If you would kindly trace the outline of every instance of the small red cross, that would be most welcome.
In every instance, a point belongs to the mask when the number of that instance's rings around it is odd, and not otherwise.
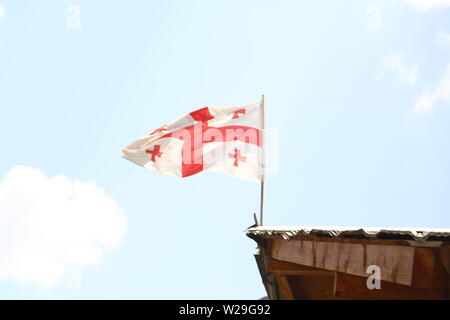
[[[152,150],[146,150],[145,152],[149,154],[151,154],[151,161],[156,162],[156,157],[162,157],[160,156],[164,153],[160,152],[160,145],[154,145],[154,149]]]
[[[238,165],[239,161],[246,162],[246,157],[241,156],[240,151],[239,149],[234,149],[234,153],[235,154],[229,153],[229,158],[234,158],[235,160],[233,165],[237,167],[238,167]]]
[[[242,114],[245,114],[246,112],[246,110],[244,109],[240,109],[238,110],[237,110],[233,112],[233,116],[232,119],[235,119],[241,117],[238,115]]]

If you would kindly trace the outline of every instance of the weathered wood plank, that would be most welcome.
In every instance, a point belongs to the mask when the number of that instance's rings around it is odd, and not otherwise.
[[[446,299],[446,290],[419,288],[381,281],[381,289],[368,289],[366,282],[368,277],[362,277],[340,273],[336,273],[334,288],[334,292],[335,296],[340,298],[363,299],[387,299],[391,300],[394,299]]]
[[[332,271],[325,270],[301,265],[294,263],[273,259],[269,258],[269,272],[274,274],[289,275],[332,275],[335,273]]]
[[[294,298],[294,296],[286,276],[278,274],[276,275],[275,276],[277,282],[278,288],[278,290],[280,295],[283,300],[293,300]]]
[[[411,247],[388,245],[366,245],[366,256],[364,269],[364,273],[360,274],[349,272],[349,273],[357,275],[367,276],[366,272],[368,265],[376,265],[380,267],[382,280],[405,285],[412,285],[412,280],[415,248]]]
[[[343,299],[340,297],[336,297],[334,294],[334,271],[329,274],[325,275],[295,275],[287,276],[290,286],[292,292],[295,299],[304,300],[328,300]]]
[[[367,277],[366,269],[370,265],[376,265],[381,268],[381,280],[406,285],[412,285],[414,257],[414,247],[376,244],[378,245],[310,240],[292,240],[288,241],[281,239],[274,239],[272,245],[271,256],[275,259],[317,268],[360,276]],[[428,250],[426,247],[421,249]]]
[[[448,273],[450,273],[450,246],[447,244],[446,244],[440,247],[440,255],[439,253],[440,258],[440,262]]]
[[[434,274],[436,270],[436,258],[432,248],[416,248],[414,257],[413,274],[412,285],[414,286],[426,288],[432,288],[434,280]]]

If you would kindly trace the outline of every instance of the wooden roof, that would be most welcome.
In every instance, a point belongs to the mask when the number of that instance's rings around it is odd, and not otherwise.
[[[445,229],[355,228],[293,227],[256,227],[248,230],[246,234],[258,243],[259,252],[256,256],[256,261],[269,297],[273,299],[449,299],[450,249],[450,231]],[[371,275],[368,271],[370,266],[379,266],[381,289],[369,289],[366,282]]]

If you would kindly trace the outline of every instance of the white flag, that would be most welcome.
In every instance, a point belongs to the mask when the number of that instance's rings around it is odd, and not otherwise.
[[[139,139],[123,149],[123,157],[139,165],[164,174],[186,177],[196,174],[207,169],[225,173],[240,178],[260,181],[264,179],[263,128],[264,130],[263,102],[261,101],[248,105],[225,107],[204,107],[159,128],[147,135]]]

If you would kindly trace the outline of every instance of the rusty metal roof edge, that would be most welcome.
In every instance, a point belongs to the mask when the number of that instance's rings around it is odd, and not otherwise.
[[[432,241],[439,240],[450,241],[450,229],[418,228],[384,228],[366,227],[362,228],[358,227],[322,227],[290,226],[260,226],[248,229],[246,233],[253,236],[268,238],[275,237],[281,237],[284,239],[289,240],[293,238],[310,236],[338,238],[354,238],[354,237],[370,239],[399,239],[423,241]]]

